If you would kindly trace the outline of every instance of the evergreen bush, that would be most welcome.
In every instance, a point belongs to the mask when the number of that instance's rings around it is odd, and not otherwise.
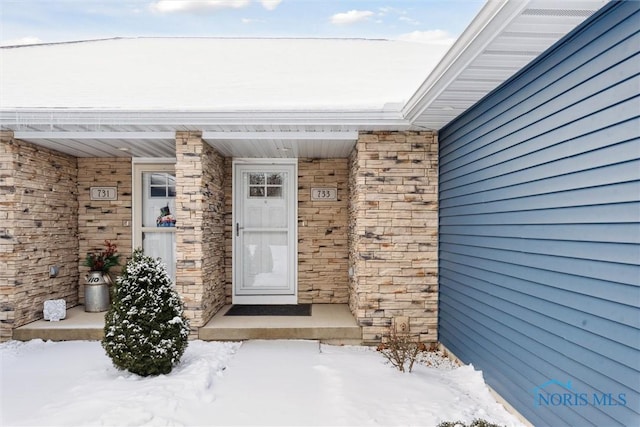
[[[102,346],[117,368],[143,376],[168,374],[179,361],[188,344],[189,324],[184,314],[183,305],[161,260],[144,255],[141,249],[137,249],[123,269],[123,273],[117,280],[112,292],[112,304],[105,317],[104,337],[102,341]]]

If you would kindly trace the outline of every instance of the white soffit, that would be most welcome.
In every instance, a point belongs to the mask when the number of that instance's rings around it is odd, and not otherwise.
[[[412,125],[424,129],[439,130],[513,75],[577,26],[605,4],[608,0],[489,0],[473,21],[404,107],[403,113]]]
[[[14,131],[14,138],[30,142],[46,148],[77,157],[175,157],[175,133],[171,132],[76,132],[64,131],[60,132],[44,131]]]
[[[247,130],[239,131],[203,132],[203,140],[216,149],[225,157],[270,158],[295,158],[299,157],[322,158],[344,158],[350,155],[358,136],[358,131],[332,131],[328,130],[314,131],[294,131],[268,132]],[[14,138],[26,141],[57,151],[78,157],[175,157],[175,132],[165,131],[135,132],[37,131],[15,131]]]
[[[348,157],[353,148],[358,137],[358,131],[297,131],[278,132],[274,131],[252,132],[218,132],[206,131],[202,133],[204,140],[219,151],[224,157],[253,157],[296,158],[343,158]]]
[[[78,157],[175,157],[175,131],[203,131],[203,139],[225,156],[238,157],[268,157],[275,158],[312,157],[316,158],[347,157],[354,147],[359,131],[392,130],[410,130],[410,124],[400,116],[399,107],[376,111],[306,111],[191,112],[172,111],[158,112],[116,111],[20,110],[16,112],[0,112],[0,126],[13,130],[15,138]]]

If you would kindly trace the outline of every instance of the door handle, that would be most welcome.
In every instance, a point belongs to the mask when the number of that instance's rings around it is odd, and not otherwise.
[[[238,222],[237,224],[236,222],[236,236],[239,237],[239,233],[240,229],[244,228],[242,227],[240,227]]]

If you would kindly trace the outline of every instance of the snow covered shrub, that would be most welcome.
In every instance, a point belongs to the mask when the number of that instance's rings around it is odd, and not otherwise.
[[[149,256],[144,255],[141,249],[136,249],[132,258],[124,267],[122,276],[118,277],[112,293],[112,304],[105,317],[104,337],[101,344],[117,368],[143,376],[168,374],[179,361],[188,344],[189,324],[183,313],[183,305],[162,262]]]

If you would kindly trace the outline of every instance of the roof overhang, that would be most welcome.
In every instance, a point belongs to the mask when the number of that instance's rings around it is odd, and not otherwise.
[[[367,110],[357,111],[246,111],[224,112],[190,111],[116,111],[52,109],[26,109],[0,112],[0,127],[14,130],[14,137],[79,157],[175,157],[175,131],[202,131],[204,140],[214,147],[224,156],[237,157],[347,157],[351,151],[360,131],[393,130],[401,131],[415,129],[402,116],[398,107],[376,111]]]
[[[489,0],[405,106],[402,114],[412,125],[422,128],[439,130],[517,72],[567,34],[593,13],[606,4],[608,0]]]
[[[202,131],[204,139],[224,155],[235,157],[347,157],[355,144],[358,132],[371,131],[438,130],[517,72],[605,4],[608,0],[490,0],[405,105],[388,105],[379,110],[209,111],[160,110],[144,111],[57,108],[53,109],[16,109],[0,111],[0,128],[13,130],[16,138],[26,140],[59,151],[81,157],[175,157],[175,131]]]

